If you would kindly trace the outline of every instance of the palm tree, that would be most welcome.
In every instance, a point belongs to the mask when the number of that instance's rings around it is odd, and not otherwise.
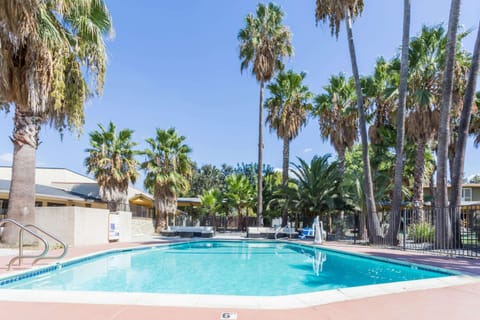
[[[337,153],[339,164],[339,169],[342,174],[345,172],[345,154],[346,150],[352,147],[358,138],[357,122],[358,118],[358,113],[355,107],[356,98],[354,90],[353,78],[347,80],[344,74],[340,74],[337,76],[331,76],[328,85],[324,87],[326,93],[316,96],[314,100],[315,106],[314,114],[319,117],[320,132],[323,140],[329,139],[331,144]]]
[[[343,196],[341,186],[343,179],[338,167],[338,161],[328,162],[330,155],[326,155],[313,157],[310,163],[298,158],[299,164],[293,164],[294,168],[291,171],[293,175],[293,182],[297,185],[293,189],[297,195],[295,201],[297,210],[301,211],[311,220],[318,215],[322,218],[330,211],[343,208]]]
[[[264,217],[269,217],[271,222],[271,218],[281,216],[282,212],[281,207],[274,205],[269,205],[272,200],[277,198],[276,195],[277,191],[282,185],[283,173],[276,171],[264,174],[263,183],[263,199],[265,204],[266,204],[264,212]]]
[[[342,1],[334,0],[316,0],[316,9],[315,14],[316,22],[320,21],[324,22],[329,21],[331,32],[338,38],[341,20],[345,20],[346,25],[348,42],[352,67],[352,71],[355,82],[355,86],[357,98],[357,107],[359,114],[359,123],[362,146],[362,150],[365,180],[366,201],[370,227],[369,240],[374,243],[381,241],[382,233],[376,212],[376,205],[374,196],[372,178],[368,152],[368,142],[365,113],[359,73],[357,63],[353,38],[352,27],[352,20],[362,13],[364,5],[363,0],[346,0]]]
[[[228,203],[232,206],[236,208],[238,215],[238,228],[241,232],[244,228],[242,213],[244,210],[248,219],[248,210],[251,206],[254,200],[254,189],[252,185],[249,181],[246,176],[239,174],[232,174],[226,178],[226,189],[224,194],[226,198]]]
[[[207,215],[212,215],[213,217],[213,226],[216,226],[216,214],[219,209],[221,209],[221,201],[218,200],[221,198],[221,192],[217,189],[212,189],[214,188],[207,190],[203,193],[204,194],[199,196],[202,206],[201,211],[202,211]]]
[[[279,138],[283,139],[282,185],[287,185],[288,181],[290,142],[298,135],[301,128],[306,124],[307,118],[307,111],[311,109],[309,101],[313,95],[308,91],[308,87],[302,84],[306,74],[302,72],[297,74],[290,70],[287,72],[280,72],[277,77],[275,82],[268,85],[267,87],[270,91],[271,97],[267,99],[265,105],[268,111],[266,121],[269,125],[271,130],[275,130]],[[288,212],[285,210],[282,215],[282,227],[287,225]]]
[[[397,115],[396,156],[394,179],[394,185],[391,210],[389,229],[387,233],[387,238],[395,245],[400,226],[400,214],[402,198],[403,167],[404,157],[405,123],[406,97],[407,91],[408,69],[408,58],[410,27],[410,0],[404,0],[403,25],[400,75],[399,92]]]
[[[106,68],[106,58],[104,36],[113,31],[109,12],[103,0],[93,1],[0,1],[0,53],[2,62],[0,66],[0,90],[3,102],[15,106],[14,125],[12,139],[14,150],[8,216],[23,223],[33,222],[35,194],[35,154],[39,144],[39,132],[41,124],[48,123],[58,131],[80,129],[84,121],[83,107],[86,100],[92,93],[100,94],[103,88]],[[13,229],[7,228],[4,240],[9,243],[16,242],[17,234]]]
[[[460,0],[452,0],[451,4],[447,37],[445,65],[443,74],[441,103],[440,120],[438,128],[439,134],[438,138],[437,157],[437,165],[436,190],[435,201],[438,208],[435,213],[435,246],[440,248],[451,245],[453,238],[450,217],[446,209],[448,207],[447,188],[447,168],[448,154],[449,132],[450,116],[452,100],[453,84],[453,77],[457,40],[457,32],[460,13]]]
[[[246,28],[240,30],[237,37],[240,42],[240,47],[241,71],[242,71],[252,66],[252,71],[260,85],[259,120],[258,162],[257,191],[257,209],[258,225],[263,226],[262,178],[263,158],[263,95],[265,83],[270,81],[274,76],[275,72],[283,68],[282,61],[284,57],[293,55],[293,48],[291,44],[291,34],[287,27],[283,26],[282,22],[284,14],[279,7],[272,3],[265,5],[260,3],[257,7],[256,16],[249,14],[245,17]]]
[[[84,161],[88,173],[93,173],[97,181],[100,188],[100,194],[103,200],[107,202],[108,207],[111,212],[115,212],[119,210],[127,210],[128,202],[128,187],[130,183],[134,184],[138,176],[137,167],[138,163],[134,156],[139,153],[132,149],[138,144],[131,141],[133,131],[129,129],[120,130],[117,136],[116,127],[111,121],[106,129],[100,123],[98,126],[100,131],[96,130],[90,133],[90,142],[91,148],[84,150],[90,154]],[[126,205],[120,209],[119,205]]]
[[[177,198],[179,193],[187,192],[189,188],[189,179],[191,175],[191,162],[188,155],[191,151],[190,147],[184,143],[186,138],[178,135],[173,127],[167,130],[157,129],[155,138],[147,138],[146,141],[149,147],[143,153],[147,159],[140,166],[146,173],[144,184],[147,190],[153,194],[155,207],[157,211],[156,230],[158,232],[164,229],[168,224],[168,216],[175,215],[177,207]]]
[[[451,177],[452,183],[450,210],[455,210],[455,215],[453,223],[454,233],[457,237],[457,242],[460,235],[460,211],[455,209],[460,206],[462,185],[462,175],[464,166],[465,158],[466,143],[469,131],[469,126],[471,119],[472,109],[475,103],[475,91],[478,75],[480,60],[480,23],[479,26],[473,53],[471,66],[468,79],[467,87],[465,91],[464,101],[460,121],[458,132],[458,138],[455,149],[456,150],[453,167],[453,173]],[[455,244],[457,247],[458,243]]]
[[[371,112],[366,119],[373,118],[373,122],[368,129],[369,138],[372,146],[375,147],[379,146],[390,145],[390,135],[387,134],[386,130],[393,131],[393,121],[391,117],[396,106],[396,101],[398,94],[396,88],[398,85],[398,74],[396,68],[396,59],[390,62],[381,57],[377,59],[373,75],[362,78],[362,91],[364,94],[364,103]]]
[[[440,26],[434,27],[429,27],[423,26],[420,35],[410,41],[409,54],[409,77],[407,85],[408,89],[407,102],[407,111],[405,127],[406,135],[409,139],[415,143],[417,147],[415,166],[413,196],[412,201],[419,204],[420,219],[422,219],[423,197],[423,187],[425,179],[425,152],[431,148],[432,143],[437,135],[439,119],[439,112],[438,108],[441,92],[440,88],[441,76],[441,67],[443,64],[445,37],[445,32],[444,28]]]

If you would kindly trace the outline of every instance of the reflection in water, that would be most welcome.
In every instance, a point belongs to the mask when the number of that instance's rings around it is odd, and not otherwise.
[[[323,263],[326,261],[327,257],[326,253],[322,251],[315,250],[315,252],[313,256],[312,257],[312,265],[315,275],[319,276],[323,269]]]

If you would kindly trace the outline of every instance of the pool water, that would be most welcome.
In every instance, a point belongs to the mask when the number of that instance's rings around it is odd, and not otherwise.
[[[139,250],[126,250],[122,252],[101,255],[97,258],[85,260],[81,262],[60,265],[52,271],[17,281],[0,281],[0,288],[19,289],[131,292],[191,294],[208,294],[254,296],[274,296],[305,293],[348,287],[449,276],[448,272],[427,269],[419,266],[400,264],[296,244],[276,242],[221,241],[201,241],[162,246]]]

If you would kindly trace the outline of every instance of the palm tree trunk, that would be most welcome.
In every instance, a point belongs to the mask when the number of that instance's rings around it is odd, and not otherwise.
[[[337,151],[339,166],[339,170],[342,177],[343,178],[345,171],[345,147],[342,145]],[[341,210],[340,213],[341,228],[340,233],[342,235],[344,235],[344,210]]]
[[[378,218],[376,212],[376,206],[374,197],[372,180],[368,149],[368,142],[366,126],[365,112],[363,104],[363,99],[360,80],[356,58],[352,29],[352,22],[350,10],[346,8],[347,14],[346,25],[350,55],[357,97],[357,106],[359,113],[359,124],[361,136],[362,148],[362,156],[365,179],[365,193],[368,216],[369,232],[369,240],[373,243],[377,243],[382,241],[382,234]]]
[[[156,223],[156,232],[160,232],[162,230],[166,229],[168,225],[168,218],[170,214],[174,217],[176,212],[177,206],[177,200],[175,195],[169,192],[162,191],[157,194],[155,191],[156,196],[154,201],[158,211],[158,215]]]
[[[10,189],[9,193],[8,218],[16,220],[23,224],[35,223],[35,209],[35,168],[36,150],[38,146],[38,136],[40,129],[40,119],[32,113],[25,113],[17,106],[15,111],[13,135],[12,141],[14,146],[14,150],[12,168],[12,175]],[[18,244],[18,228],[9,225],[6,225],[2,240],[9,244]]]
[[[475,97],[475,90],[478,76],[480,60],[480,23],[479,26],[473,53],[470,72],[464,98],[464,104],[461,114],[457,141],[455,150],[456,150],[451,178],[452,180],[451,198],[450,206],[451,210],[455,210],[453,225],[455,238],[455,247],[461,246],[460,219],[460,210],[455,209],[461,205],[462,175],[464,168],[466,146],[472,109]]]
[[[289,158],[289,145],[290,141],[287,135],[286,134],[283,138],[283,153],[282,174],[282,185],[285,186],[288,184],[288,180]],[[285,207],[282,210],[282,227],[286,226],[287,225],[288,217],[288,209],[289,208]]]
[[[441,110],[438,134],[437,161],[437,180],[436,201],[438,208],[436,211],[435,228],[435,246],[438,248],[450,247],[453,239],[452,237],[450,217],[447,209],[448,205],[447,190],[447,168],[450,114],[452,98],[453,82],[453,71],[456,47],[457,31],[460,12],[460,0],[452,0],[451,4],[447,37],[445,68],[443,75],[442,88]]]
[[[365,210],[361,210],[363,211],[359,214],[359,225],[358,236],[358,240],[362,240],[362,241],[367,239],[367,219]]]
[[[423,186],[425,167],[425,158],[426,144],[425,139],[421,138],[417,140],[417,145],[415,161],[414,177],[413,196],[413,202],[415,206],[418,210],[416,210],[417,216],[415,220],[422,223],[424,219],[423,210],[424,197]]]
[[[410,19],[410,0],[404,0],[403,28],[401,62],[400,79],[399,92],[399,102],[397,118],[396,156],[394,180],[394,187],[389,229],[387,234],[387,238],[391,243],[392,245],[396,245],[398,241],[397,238],[400,225],[402,191],[403,173],[404,149],[405,127],[405,116],[406,94],[408,71],[408,57],[409,41]]]
[[[157,209],[157,217],[155,227],[155,232],[159,233],[160,232],[166,228],[167,224],[167,208],[166,210],[167,205],[165,202],[165,198],[155,197],[155,206]]]
[[[243,221],[242,216],[241,207],[238,207],[238,228],[240,232],[243,231]]]
[[[263,105],[264,85],[264,81],[260,81],[260,91],[259,114],[259,130],[258,153],[258,161],[257,184],[258,185],[257,192],[257,212],[258,226],[264,226],[263,215],[263,183],[262,179],[263,159]]]
[[[343,147],[338,148],[337,153],[338,156],[339,170],[342,176],[344,175],[345,171],[345,147],[341,146]]]

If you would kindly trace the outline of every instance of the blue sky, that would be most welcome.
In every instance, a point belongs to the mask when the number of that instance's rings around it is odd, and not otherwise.
[[[46,127],[42,128],[40,138],[42,142],[37,153],[37,166],[64,167],[85,174],[84,160],[88,143],[88,132],[97,129],[97,123],[107,124],[110,120],[120,128],[134,129],[134,137],[141,149],[145,148],[144,138],[155,136],[155,128],[175,127],[179,134],[186,136],[186,143],[194,149],[190,157],[200,165],[211,163],[215,165],[257,162],[259,87],[251,73],[240,74],[237,33],[243,27],[245,14],[255,11],[257,0],[198,0],[154,1],[148,0],[124,1],[106,0],[114,22],[115,38],[107,42],[109,59],[104,96],[90,100],[85,109],[86,121],[83,134],[79,137],[66,133],[62,141],[58,132]],[[338,41],[330,35],[328,25],[315,26],[314,15],[315,0],[285,0],[276,2],[286,12],[285,23],[292,31],[295,56],[286,63],[289,69],[307,72],[306,83],[315,94],[320,93],[330,76],[342,72],[352,74],[343,24]],[[366,0],[363,15],[354,22],[354,36],[360,73],[366,75],[372,73],[375,61],[380,55],[390,59],[396,53],[401,40],[403,0]],[[416,35],[423,24],[431,25],[448,22],[449,0],[412,0],[412,17],[411,36]],[[315,154],[335,153],[330,145],[321,141],[317,119],[310,119],[307,125],[291,145],[291,161],[298,157],[309,159]],[[464,40],[464,47],[471,53],[480,16],[480,0],[463,0],[460,23],[473,32]],[[10,165],[13,147],[8,137],[11,135],[13,113],[0,116],[0,165]],[[282,159],[282,142],[265,127],[264,163],[280,168]],[[480,173],[480,149],[475,149],[470,141],[468,146],[465,170],[466,175]]]

